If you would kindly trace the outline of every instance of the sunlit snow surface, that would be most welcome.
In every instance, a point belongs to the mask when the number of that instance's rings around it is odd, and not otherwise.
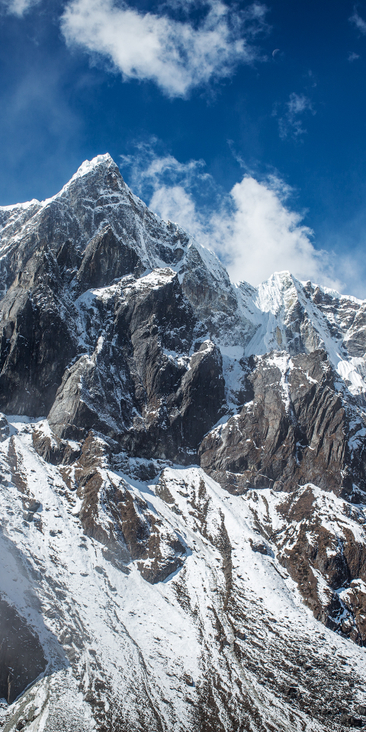
[[[311,283],[301,283],[288,272],[280,272],[273,275],[256,289],[244,284],[238,287],[242,314],[256,325],[256,331],[245,349],[245,356],[262,354],[275,350],[288,350],[294,335],[301,334],[302,344],[300,350],[312,351],[316,348],[324,348],[335,370],[347,384],[351,394],[359,394],[366,391],[366,370],[365,353],[357,358],[344,350],[357,329],[357,321],[365,308],[365,302],[351,296],[345,296],[327,288],[311,285],[311,289],[316,289],[328,299],[326,305],[315,304],[308,295],[306,288]]]
[[[270,490],[252,491],[246,496],[231,496],[198,468],[165,468],[164,483],[170,494],[169,503],[157,495],[157,484],[139,483],[117,473],[111,475],[114,481],[127,480],[129,490],[143,498],[163,522],[177,532],[186,547],[185,565],[165,581],[152,585],[143,580],[133,562],[127,574],[113,566],[104,556],[102,545],[85,536],[78,519],[79,499],[65,485],[58,469],[44,462],[32,449],[32,422],[12,420],[13,442],[20,472],[26,477],[28,495],[40,503],[32,521],[25,518],[21,492],[13,485],[7,464],[10,437],[0,445],[3,479],[0,495],[2,597],[12,604],[40,638],[49,663],[45,674],[11,708],[2,710],[5,732],[18,729],[19,720],[25,720],[28,732],[67,730],[81,732],[98,729],[98,720],[104,719],[108,729],[185,731],[200,728],[197,714],[209,685],[223,729],[232,730],[228,710],[241,704],[242,730],[327,730],[343,728],[325,725],[303,712],[295,701],[281,699],[265,681],[273,673],[280,688],[292,687],[294,669],[307,661],[310,665],[302,680],[296,679],[303,694],[319,693],[319,684],[332,677],[333,694],[347,687],[349,678],[356,681],[355,701],[364,703],[366,674],[365,651],[318,624],[302,603],[296,587],[270,551],[266,556],[251,549],[258,539],[256,520],[271,520],[274,531],[282,526],[275,507],[279,496]],[[224,532],[230,541],[225,554],[219,541]],[[229,553],[231,578],[228,585],[227,560]],[[227,697],[226,709],[221,698]]]

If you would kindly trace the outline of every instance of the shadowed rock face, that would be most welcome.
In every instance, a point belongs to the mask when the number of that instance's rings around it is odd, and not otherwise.
[[[49,415],[51,428],[61,437],[78,438],[85,436],[90,428],[96,429],[116,439],[130,454],[148,457],[166,457],[190,462],[204,434],[219,418],[225,397],[221,355],[219,349],[206,340],[190,358],[186,354],[190,351],[197,322],[190,305],[184,296],[177,277],[169,270],[161,270],[160,274],[143,278],[139,281],[127,280],[122,296],[117,299],[113,295],[101,303],[97,301],[92,316],[94,324],[100,334],[96,348],[91,357],[82,356],[66,372]]]
[[[221,354],[215,345],[200,348],[210,335],[197,318],[197,287],[193,307],[178,276],[171,270],[160,270],[160,275],[139,277],[160,263],[182,267],[184,282],[192,270],[216,308],[227,308],[227,298],[218,296],[201,254],[190,255],[188,237],[175,226],[161,222],[127,189],[116,165],[108,157],[84,176],[76,177],[48,205],[33,204],[31,221],[26,210],[6,218],[2,235],[6,252],[0,260],[8,288],[0,304],[0,409],[8,413],[27,413],[37,417],[49,414],[50,424],[59,437],[84,438],[90,429],[96,429],[115,439],[132,454],[163,457],[190,462],[203,436],[221,416],[225,398]],[[207,384],[211,393],[208,400],[199,397]],[[217,268],[218,276],[224,282],[229,282],[223,269]],[[236,302],[231,293],[231,306]]]
[[[344,401],[334,385],[334,374],[323,351],[316,351],[310,354],[300,354],[291,358],[285,355],[270,355],[259,359],[249,378],[253,388],[253,399],[245,405],[239,414],[229,419],[227,423],[207,435],[200,446],[200,465],[230,490],[240,492],[251,487],[272,487],[276,490],[290,491],[307,482],[311,482],[325,490],[333,490],[337,495],[348,496],[352,495],[356,472],[359,489],[364,490],[366,486],[366,479],[363,443],[351,454],[349,443],[349,426],[350,418]]]
[[[1,630],[0,651],[0,697],[6,700],[9,705],[23,692],[25,688],[35,680],[46,668],[46,662],[40,642],[14,608],[0,597],[0,626]]]
[[[77,275],[77,280],[79,284],[81,293],[90,288],[96,288],[105,286],[109,284],[115,279],[131,273],[143,270],[141,261],[133,248],[118,239],[111,228],[107,228],[96,235],[87,246],[80,266]]]
[[[56,391],[66,366],[76,353],[75,343],[69,323],[70,305],[66,305],[62,296],[60,273],[56,260],[47,247],[41,247],[26,264],[26,270],[18,273],[17,278],[0,304],[1,319],[0,324],[1,335],[0,356],[0,408],[9,413],[26,413],[38,415],[47,413],[54,399]]]

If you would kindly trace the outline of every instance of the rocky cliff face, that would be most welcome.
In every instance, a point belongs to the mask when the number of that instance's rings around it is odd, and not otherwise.
[[[366,319],[364,302],[293,278],[289,273],[276,274],[257,289],[245,283],[234,287],[219,260],[172,223],[159,220],[127,187],[109,155],[84,163],[68,184],[52,199],[0,209],[1,336],[0,353],[1,518],[4,573],[0,603],[35,655],[20,652],[9,630],[0,651],[0,676],[6,698],[1,713],[5,730],[174,730],[333,731],[366,726],[365,664],[362,647],[366,644],[366,534],[365,529],[366,447]],[[13,699],[40,674],[40,679],[13,704]]]

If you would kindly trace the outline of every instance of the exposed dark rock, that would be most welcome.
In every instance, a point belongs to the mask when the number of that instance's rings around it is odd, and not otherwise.
[[[71,272],[71,276],[79,267],[81,263],[81,254],[76,248],[71,240],[66,240],[60,247],[56,254],[56,258],[60,271],[62,274],[63,279],[65,279],[66,273],[70,273],[68,279],[71,279],[70,274]]]
[[[229,419],[227,423],[207,435],[200,446],[200,465],[230,490],[242,492],[250,487],[273,487],[277,490],[290,491],[307,482],[312,482],[325,490],[332,490],[338,495],[348,496],[352,491],[352,480],[349,468],[350,464],[358,464],[357,481],[360,488],[366,487],[365,463],[363,457],[363,445],[351,455],[348,445],[348,419],[341,395],[335,391],[334,375],[323,351],[316,351],[308,355],[300,354],[290,359],[284,354],[277,357],[287,362],[287,366],[281,370],[271,355],[259,359],[255,369],[250,377],[254,392],[253,400],[245,405],[240,413]]]
[[[366,546],[359,538],[363,533],[363,514],[354,509],[352,519],[359,524],[357,536],[346,526],[341,512],[335,510],[334,497],[329,497],[329,505],[325,506],[316,487],[308,485],[291,493],[279,503],[277,510],[284,521],[283,527],[268,535],[268,527],[258,523],[259,527],[277,548],[277,558],[288,571],[297,584],[304,601],[312,611],[315,617],[329,627],[343,633],[362,646],[366,643],[364,614],[366,593]],[[257,545],[267,548],[266,544],[258,542]],[[324,514],[328,525],[324,526]],[[262,553],[271,554],[271,550]]]
[[[4,415],[0,413],[0,442],[3,442],[9,436],[10,432],[10,427],[5,415]]]
[[[77,279],[81,292],[91,288],[99,288],[110,284],[116,278],[120,278],[128,274],[137,273],[143,269],[141,261],[133,247],[120,241],[116,236],[110,227],[106,227],[93,238],[88,245],[85,250],[82,261],[77,274]]]
[[[46,415],[52,403],[66,367],[76,352],[75,343],[67,321],[68,311],[59,293],[60,281],[57,262],[47,247],[42,247],[26,264],[26,270],[18,275],[17,281],[8,291],[0,306],[0,406],[7,413],[27,413],[35,416]]]
[[[55,435],[50,436],[39,430],[34,430],[32,433],[32,439],[34,448],[41,457],[48,462],[54,465],[65,464],[67,465],[76,461],[80,454],[81,448],[72,443],[62,440]]]
[[[180,410],[184,441],[191,448],[196,448],[205,433],[221,416],[225,401],[225,385],[222,370],[222,358],[219,350],[212,342],[208,341],[202,344],[199,351],[192,356],[189,369],[184,376],[178,394],[178,403]]]
[[[13,607],[0,597],[0,624],[1,628],[0,651],[0,698],[4,698],[10,704],[23,692],[25,688],[35,680],[46,668],[46,662],[41,644],[33,632]]]
[[[108,444],[95,433],[90,432],[83,444],[79,459],[70,467],[63,467],[63,476],[70,490],[76,490],[78,497],[82,499],[82,505],[79,514],[79,519],[86,535],[91,537],[105,546],[109,560],[125,572],[129,562],[138,560],[137,565],[142,576],[150,583],[160,582],[181,567],[186,556],[186,550],[178,536],[173,532],[162,525],[161,520],[157,518],[145,502],[132,496],[121,479],[116,485],[103,472],[103,467],[109,464],[110,450]]]
[[[273,556],[273,552],[269,546],[263,542],[260,541],[256,542],[252,541],[250,541],[252,549],[253,552],[257,552],[264,555]]]
[[[177,277],[169,270],[162,270],[155,278],[147,277],[137,282],[127,278],[122,298],[110,301],[110,310],[106,304],[101,312],[109,325],[102,327],[97,346],[92,356],[82,355],[65,373],[48,418],[53,431],[62,438],[82,439],[91,428],[120,441],[121,446],[132,455],[193,461],[196,450],[204,434],[218,420],[225,401],[225,393],[220,350],[211,342],[205,341],[190,359],[186,355],[191,346],[196,322],[191,306],[184,296]]]
[[[12,436],[9,441],[8,448],[8,456],[7,454],[8,464],[10,469],[12,481],[20,493],[27,496],[28,492],[27,476],[26,473],[23,469],[21,458],[20,459],[15,446],[14,436]]]

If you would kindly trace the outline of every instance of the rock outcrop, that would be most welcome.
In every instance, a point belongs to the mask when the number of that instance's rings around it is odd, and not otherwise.
[[[290,355],[274,353],[258,358],[249,377],[254,397],[243,406],[242,410],[206,436],[200,446],[200,465],[230,490],[242,491],[253,487],[290,491],[310,481],[322,489],[355,500],[363,498],[366,487],[366,466],[363,440],[354,440],[353,448],[350,442],[350,422],[354,423],[355,434],[362,437],[365,426],[363,413],[356,409],[352,401],[348,403],[335,384],[336,375],[330,365],[325,351],[316,350],[309,354]],[[354,488],[356,474],[358,490]]]
[[[0,699],[5,699],[9,705],[23,692],[25,688],[35,680],[46,669],[46,661],[40,641],[34,635],[31,630],[13,607],[0,597],[0,617],[2,637],[0,648]]]

